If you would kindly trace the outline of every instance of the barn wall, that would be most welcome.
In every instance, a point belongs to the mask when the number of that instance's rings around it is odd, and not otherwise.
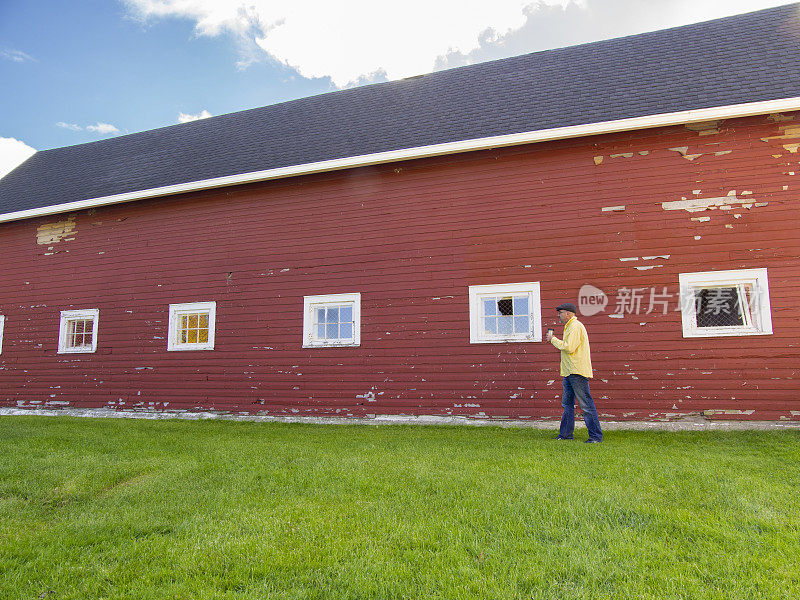
[[[6,318],[0,365],[0,405],[16,407],[106,407],[132,409],[207,410],[288,415],[430,414],[542,419],[561,415],[558,352],[547,343],[469,344],[468,285],[540,281],[544,327],[556,325],[554,306],[590,283],[608,294],[609,306],[600,314],[581,318],[590,332],[595,370],[592,390],[603,418],[674,418],[696,413],[722,418],[799,419],[800,217],[798,213],[800,114],[731,120],[702,127],[671,127],[399,163],[138,202],[0,225],[3,276],[0,282],[0,311]],[[679,272],[768,267],[774,335],[684,340],[677,300]],[[357,348],[303,349],[301,340],[303,295],[350,292],[362,294],[362,345]],[[169,303],[216,300],[217,306],[216,348],[212,351],[166,352]],[[98,347],[96,354],[57,355],[59,311],[74,308],[100,308]],[[704,211],[666,210],[661,203],[730,196],[730,209],[714,207]],[[641,310],[611,316],[624,288],[644,290]],[[646,315],[650,288],[673,298],[665,315],[659,308]]]

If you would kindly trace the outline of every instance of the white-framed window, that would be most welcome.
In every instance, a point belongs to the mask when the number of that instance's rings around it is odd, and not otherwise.
[[[97,339],[99,315],[99,309],[61,310],[59,332],[58,353],[95,353],[97,346]]]
[[[679,274],[683,337],[704,337],[762,335],[773,334],[772,328],[767,269],[761,268]]]
[[[2,349],[3,335],[4,329],[5,317],[4,315],[0,315],[0,354],[2,354]]]
[[[469,286],[470,328],[470,343],[527,342],[538,342],[542,340],[540,282],[489,285]]]
[[[303,339],[303,347],[325,347],[360,346],[361,297],[359,293],[325,295],[304,296]]]
[[[212,301],[176,304],[169,304],[169,311],[168,351],[213,350],[215,337],[215,323],[216,303]]]

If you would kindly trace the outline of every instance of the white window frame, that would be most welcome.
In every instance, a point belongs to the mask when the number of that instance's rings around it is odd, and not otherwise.
[[[542,342],[541,301],[540,282],[527,282],[523,283],[516,283],[469,286],[470,343],[476,344],[483,343],[538,342]],[[481,325],[481,320],[483,316],[483,300],[486,296],[509,295],[520,295],[527,294],[528,300],[530,321],[528,334],[513,334],[509,335],[485,333]]]
[[[96,352],[98,340],[99,309],[81,309],[79,310],[68,310],[60,312],[60,319],[58,349],[58,354],[88,353],[92,353]],[[92,342],[91,346],[67,347],[68,335],[68,326],[71,321],[82,320],[87,320],[92,319]]]
[[[5,317],[4,315],[0,315],[0,354],[2,354],[2,349],[3,337],[4,329]]]
[[[687,273],[679,274],[683,338],[764,335],[773,334],[767,268]],[[746,287],[751,287],[750,302],[744,296],[744,303],[747,309],[744,313],[743,325],[711,327],[697,327],[695,299],[697,289],[718,287],[737,288],[740,300]]]
[[[303,348],[342,347],[359,347],[361,340],[361,293],[344,293],[338,294],[304,296],[303,331]],[[331,307],[336,305],[348,305],[352,306],[353,322],[353,339],[335,340],[322,339],[316,336],[316,309]]]
[[[169,304],[168,346],[167,347],[168,351],[182,351],[213,350],[215,342],[215,325],[216,305],[216,301],[204,302]],[[208,339],[206,342],[188,343],[181,343],[178,339],[178,327],[181,316],[188,313],[198,313],[203,312],[208,313]]]

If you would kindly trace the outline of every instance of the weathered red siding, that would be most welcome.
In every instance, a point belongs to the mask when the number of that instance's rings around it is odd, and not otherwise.
[[[601,416],[631,419],[674,417],[698,412],[730,418],[800,419],[798,338],[800,333],[800,215],[798,211],[800,115],[731,120],[701,131],[671,127],[399,163],[118,205],[74,214],[74,231],[49,244],[38,229],[69,215],[0,224],[3,276],[0,282],[0,313],[7,316],[0,363],[0,406],[57,406],[249,412],[302,415],[432,414],[547,419],[561,414],[558,354],[548,343],[469,344],[468,285],[541,281],[544,327],[555,325],[554,305],[575,298],[582,284],[593,284],[610,295],[611,305],[600,315],[582,318],[590,333],[596,374],[592,386]],[[774,335],[684,340],[676,301],[679,272],[768,267]],[[302,349],[302,296],[346,292],[362,293],[362,342],[360,348]],[[170,302],[217,301],[216,347],[214,351],[166,352],[166,334]],[[57,355],[59,311],[72,308],[100,308],[97,354]],[[669,312],[612,317],[617,289],[663,287],[672,295]],[[752,198],[752,207],[694,213],[662,209],[661,202],[730,195]]]

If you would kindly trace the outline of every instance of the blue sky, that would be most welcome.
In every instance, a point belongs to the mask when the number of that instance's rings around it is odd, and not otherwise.
[[[0,174],[35,150],[76,144],[169,125],[200,115],[217,115],[348,87],[544,49],[674,26],[786,3],[781,0],[496,0],[492,2],[465,0],[408,0],[401,5],[375,0],[308,1],[300,0],[127,0],[0,0],[0,153]]]
[[[84,127],[101,123],[112,124],[124,134],[177,123],[179,113],[197,114],[204,110],[216,115],[332,90],[330,81],[299,78],[292,69],[267,58],[244,69],[237,68],[238,52],[232,36],[196,36],[192,21],[182,18],[152,20],[146,23],[131,17],[125,6],[112,0],[40,1],[0,0],[0,51],[24,52],[22,60],[0,59],[0,80],[10,93],[0,94],[0,136],[14,137],[38,149],[69,145],[106,137],[98,132],[86,131]],[[57,122],[82,126],[82,131],[57,126]]]

